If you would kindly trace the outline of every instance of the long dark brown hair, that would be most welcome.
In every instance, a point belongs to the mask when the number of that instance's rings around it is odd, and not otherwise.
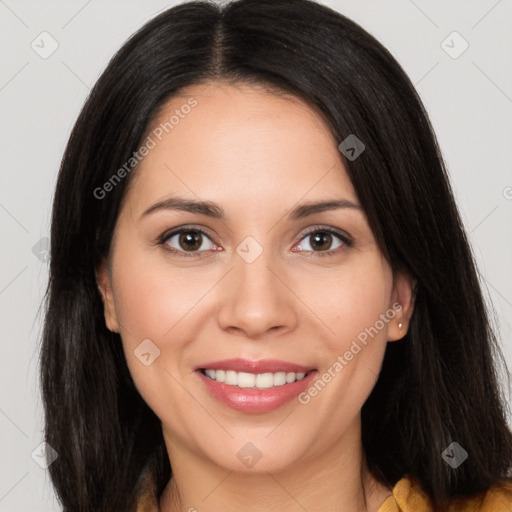
[[[46,440],[60,455],[48,470],[65,512],[123,512],[133,510],[141,474],[149,474],[160,494],[172,475],[159,420],[138,393],[128,370],[119,336],[107,330],[94,270],[108,253],[123,194],[136,168],[101,200],[96,192],[131,158],[158,109],[183,87],[215,80],[265,85],[298,96],[322,114],[339,142],[354,133],[367,146],[363,154],[354,161],[345,160],[345,166],[380,247],[394,271],[403,270],[416,278],[415,307],[406,338],[388,345],[378,382],[362,409],[363,446],[369,468],[378,480],[392,487],[405,473],[416,478],[440,511],[455,497],[470,496],[511,478],[512,444],[498,370],[503,362],[483,299],[473,256],[455,204],[444,163],[425,109],[406,74],[386,49],[360,26],[333,10],[309,0],[240,0],[221,6],[211,2],[187,2],[162,12],[134,34],[112,59],[91,92],[74,127],[62,161],[53,204],[50,270],[41,353],[41,374]],[[455,470],[440,455],[454,440],[468,452],[469,458]]]

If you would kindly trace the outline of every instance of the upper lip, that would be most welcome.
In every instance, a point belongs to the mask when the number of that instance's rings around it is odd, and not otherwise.
[[[264,373],[290,372],[301,373],[306,373],[314,368],[293,363],[274,359],[250,360],[237,358],[235,359],[231,359],[221,360],[205,363],[197,367],[196,370],[204,369],[227,370],[257,374]]]

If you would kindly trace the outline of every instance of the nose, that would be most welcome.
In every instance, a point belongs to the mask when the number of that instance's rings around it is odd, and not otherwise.
[[[237,254],[233,255],[234,268],[222,282],[222,286],[218,316],[218,323],[222,329],[254,339],[263,337],[268,333],[272,332],[276,334],[294,330],[298,322],[297,300],[293,292],[288,285],[285,273],[277,267],[267,255],[267,250],[263,252],[253,263],[248,263]]]

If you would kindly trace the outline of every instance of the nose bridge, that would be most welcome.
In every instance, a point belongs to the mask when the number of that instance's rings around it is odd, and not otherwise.
[[[237,246],[236,251],[233,255],[233,269],[224,287],[218,317],[219,323],[223,329],[235,329],[243,331],[250,337],[257,337],[274,328],[289,329],[295,327],[298,317],[293,301],[293,295],[281,281],[286,281],[285,275],[279,278],[274,274],[279,273],[279,265],[275,260],[271,249],[266,249],[252,237],[247,237]]]
[[[252,294],[262,291],[272,293],[279,293],[276,289],[272,290],[276,283],[274,283],[275,277],[271,271],[274,265],[274,260],[270,249],[262,250],[260,251],[249,242],[245,242],[237,247],[237,255],[233,257],[234,270],[234,274],[233,278],[236,279],[238,288],[241,293],[244,289]]]

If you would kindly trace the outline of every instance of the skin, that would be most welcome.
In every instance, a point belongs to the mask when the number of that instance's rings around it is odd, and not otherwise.
[[[363,464],[360,411],[377,380],[387,343],[404,337],[413,308],[411,279],[406,274],[394,274],[375,241],[363,210],[352,208],[323,211],[297,221],[285,215],[300,203],[339,199],[359,203],[335,140],[320,115],[299,99],[275,95],[254,86],[211,83],[206,88],[195,84],[167,102],[154,126],[164,121],[192,95],[199,104],[146,156],[132,178],[117,221],[113,245],[107,260],[97,269],[98,284],[104,300],[106,327],[120,333],[130,372],[143,398],[159,417],[174,474],[160,500],[161,511],[272,511],[334,510],[376,511],[392,490],[378,483]],[[269,413],[249,414],[232,410],[211,396],[193,370],[200,364],[226,358],[279,359],[317,368],[320,375],[348,350],[356,336],[377,321],[397,301],[403,308],[306,406],[294,400]],[[225,210],[224,220],[193,213],[163,208],[143,216],[144,210],[172,195],[215,202]],[[157,239],[168,230],[185,225],[206,230],[208,237],[199,235],[198,249],[189,257],[169,252]],[[307,230],[318,227],[339,229],[354,241],[349,247],[336,237],[315,243],[314,235],[304,236]],[[248,235],[254,238],[264,251],[253,263],[247,263],[235,250]],[[160,356],[147,366],[134,356],[134,349],[147,338],[160,349]],[[251,469],[242,464],[236,454],[249,441],[263,454]],[[187,255],[192,252],[174,236],[166,244]],[[332,248],[332,255],[317,256]]]

